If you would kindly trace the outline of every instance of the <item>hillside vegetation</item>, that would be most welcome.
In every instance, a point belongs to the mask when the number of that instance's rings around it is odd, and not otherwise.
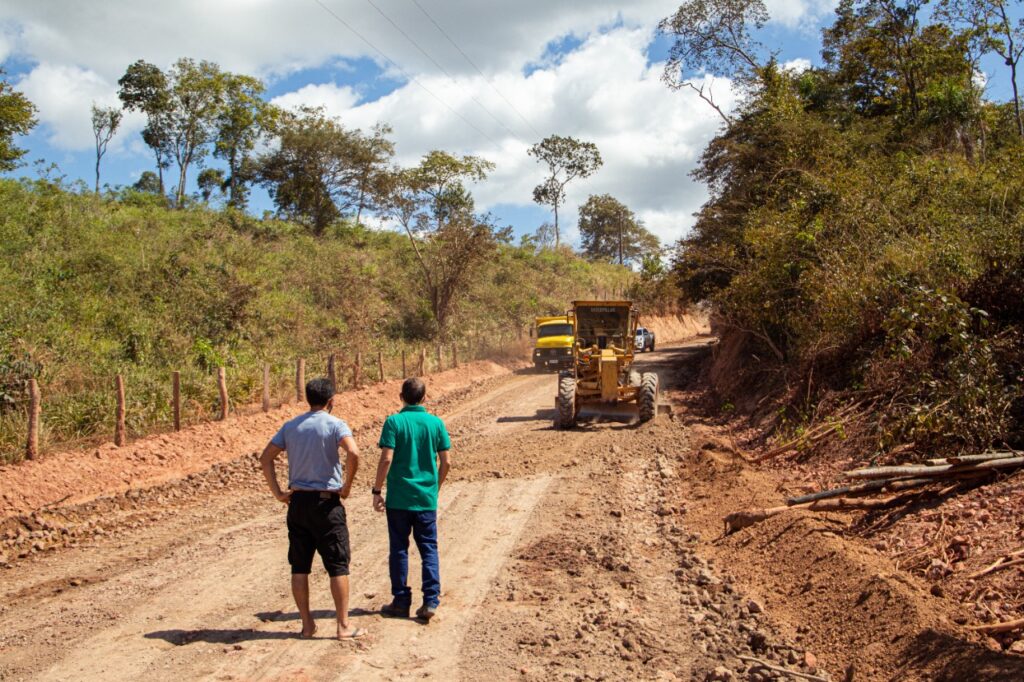
[[[183,402],[189,420],[211,415],[216,401],[215,370],[227,366],[232,401],[240,404],[257,398],[261,389],[263,361],[272,363],[279,396],[290,390],[295,357],[307,357],[307,375],[324,372],[326,354],[336,352],[346,363],[357,350],[368,356],[366,372],[373,377],[377,350],[387,352],[393,369],[400,348],[418,351],[440,339],[420,266],[405,234],[337,222],[316,238],[304,225],[203,208],[167,209],[159,196],[127,191],[116,197],[76,193],[54,182],[0,180],[0,261],[4,273],[0,287],[0,461],[20,459],[25,431],[25,380],[37,376],[43,393],[43,443],[51,447],[73,439],[113,433],[114,375],[126,376],[129,433],[169,426],[170,372],[182,371]],[[563,310],[573,297],[623,293],[638,277],[625,267],[583,260],[570,251],[514,246],[498,232],[488,244],[488,256],[473,264],[454,301],[444,343],[458,343],[463,357],[493,353],[527,333],[533,316]]]
[[[855,456],[867,458],[898,451],[906,458],[1024,443],[1024,140],[1015,104],[984,100],[977,70],[980,28],[959,23],[954,12],[962,3],[946,3],[928,17],[919,3],[849,0],[840,4],[835,24],[825,30],[824,66],[800,72],[785,71],[746,37],[741,21],[725,58],[735,64],[749,91],[746,101],[706,150],[695,176],[709,184],[713,196],[700,212],[695,231],[680,243],[674,270],[687,297],[714,301],[724,332],[720,388],[728,400],[752,406],[768,391],[784,397],[775,424],[802,423],[852,404],[865,418],[835,430],[835,439],[854,435]],[[684,57],[696,38],[679,26],[677,53]],[[747,20],[756,21],[759,2],[746,2]]]

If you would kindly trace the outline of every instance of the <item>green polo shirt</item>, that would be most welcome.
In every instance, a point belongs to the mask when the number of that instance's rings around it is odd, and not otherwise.
[[[440,418],[427,412],[422,405],[405,406],[399,413],[391,415],[384,421],[378,447],[393,449],[394,455],[387,479],[386,508],[414,511],[431,511],[437,509],[438,481],[437,452],[451,449],[451,442],[444,423]]]

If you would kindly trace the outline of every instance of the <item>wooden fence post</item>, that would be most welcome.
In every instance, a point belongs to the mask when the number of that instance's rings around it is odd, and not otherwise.
[[[126,412],[124,383],[123,376],[118,374],[115,381],[117,397],[116,418],[116,422],[114,440],[115,445],[120,447],[126,444],[126,431],[125,420]]]
[[[355,356],[354,362],[353,383],[353,388],[359,389],[360,384],[361,376],[361,352],[356,351]]]
[[[443,371],[443,345],[438,343],[436,352],[437,366],[437,372]]]
[[[180,391],[180,372],[175,370],[172,374],[172,399],[173,425],[175,431],[180,431],[181,427]]]
[[[386,381],[384,362],[383,352],[378,350],[378,377],[380,382]]]
[[[457,343],[452,343],[452,364],[454,368],[459,368]]]
[[[401,352],[401,358],[402,376],[403,380],[408,377],[406,357],[406,350],[403,348]]]
[[[337,384],[336,367],[335,368],[336,360],[336,356],[332,352],[328,357],[327,366],[327,375],[336,391]]]
[[[229,406],[228,401],[228,394],[226,382],[226,373],[224,367],[218,367],[217,377],[220,400],[220,419],[225,421],[228,417],[228,410]]]
[[[41,407],[40,402],[40,394],[37,382],[35,378],[30,378],[28,382],[29,404],[28,427],[28,431],[25,455],[26,460],[35,460],[39,455],[38,437]]]
[[[301,403],[304,399],[305,375],[305,362],[304,358],[298,358],[296,364],[295,394],[297,402]]]
[[[263,370],[263,383],[262,406],[263,412],[269,412],[271,403],[270,398],[270,363],[264,363]]]
[[[426,349],[421,347],[420,355],[418,363],[418,369],[417,376],[423,377],[426,367]]]

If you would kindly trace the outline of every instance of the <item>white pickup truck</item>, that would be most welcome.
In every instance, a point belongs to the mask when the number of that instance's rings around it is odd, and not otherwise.
[[[642,352],[655,349],[655,333],[644,327],[639,327],[636,329],[635,346],[635,350]]]

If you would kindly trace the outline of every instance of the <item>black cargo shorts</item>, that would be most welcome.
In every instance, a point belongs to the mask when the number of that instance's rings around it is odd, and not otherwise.
[[[288,558],[292,574],[310,574],[314,553],[319,552],[326,571],[332,577],[349,575],[350,546],[346,512],[337,493],[309,491],[292,491],[287,514],[287,524],[289,540]]]

